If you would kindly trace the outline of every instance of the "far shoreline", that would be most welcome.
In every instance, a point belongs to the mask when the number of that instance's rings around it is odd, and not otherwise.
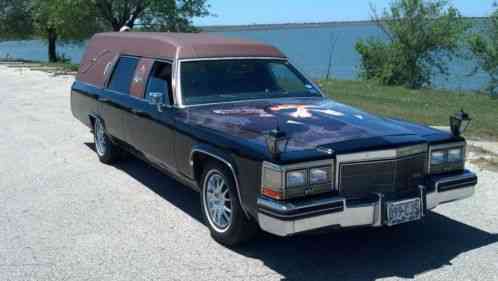
[[[218,25],[196,26],[203,32],[219,32],[242,31],[261,31],[268,30],[291,29],[312,28],[325,27],[329,26],[333,27],[340,26],[351,26],[368,25],[377,24],[372,20],[358,20],[356,21],[335,21],[315,22],[281,23],[258,24],[236,25]],[[465,19],[472,20],[483,20],[488,17],[465,17]]]

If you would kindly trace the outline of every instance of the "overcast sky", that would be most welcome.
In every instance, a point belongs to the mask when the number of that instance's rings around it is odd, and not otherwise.
[[[227,25],[281,23],[298,22],[346,21],[367,20],[370,18],[370,12],[369,3],[371,3],[379,10],[384,9],[392,0],[208,0],[211,6],[211,12],[217,15],[217,17],[207,17],[194,20],[195,24],[200,25]],[[486,16],[490,14],[494,0],[452,0],[453,5],[457,7],[464,16],[471,16],[475,17]]]

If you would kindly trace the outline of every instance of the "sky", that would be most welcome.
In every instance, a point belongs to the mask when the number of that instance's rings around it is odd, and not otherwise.
[[[207,0],[211,6],[210,11],[216,15],[193,20],[195,24],[203,26],[208,25],[235,25],[258,24],[281,23],[320,22],[327,21],[347,21],[366,20],[370,19],[370,3],[374,4],[377,10],[384,10],[392,0]],[[492,10],[492,5],[495,0],[449,0],[453,5],[459,9],[462,15],[476,17],[486,16],[490,14]]]

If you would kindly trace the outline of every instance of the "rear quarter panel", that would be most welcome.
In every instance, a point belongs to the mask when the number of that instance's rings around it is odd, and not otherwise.
[[[76,81],[73,85],[71,91],[70,101],[71,109],[73,116],[80,121],[89,128],[93,127],[90,121],[90,115],[98,115],[99,109],[99,104],[97,100],[98,95],[95,90],[90,86],[85,86],[80,82]]]

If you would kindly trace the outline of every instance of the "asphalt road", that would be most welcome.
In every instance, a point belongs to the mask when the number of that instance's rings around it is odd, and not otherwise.
[[[138,160],[132,159],[114,166],[100,164],[93,150],[93,139],[89,131],[72,117],[69,107],[69,89],[72,77],[53,77],[41,72],[0,68],[0,280],[96,280],[381,280],[415,279],[420,280],[498,280],[498,173],[471,166],[481,176],[477,193],[473,198],[439,207],[422,222],[386,229],[361,229],[301,236],[284,239],[261,233],[251,244],[237,249],[228,249],[213,241],[201,220],[198,195]]]

